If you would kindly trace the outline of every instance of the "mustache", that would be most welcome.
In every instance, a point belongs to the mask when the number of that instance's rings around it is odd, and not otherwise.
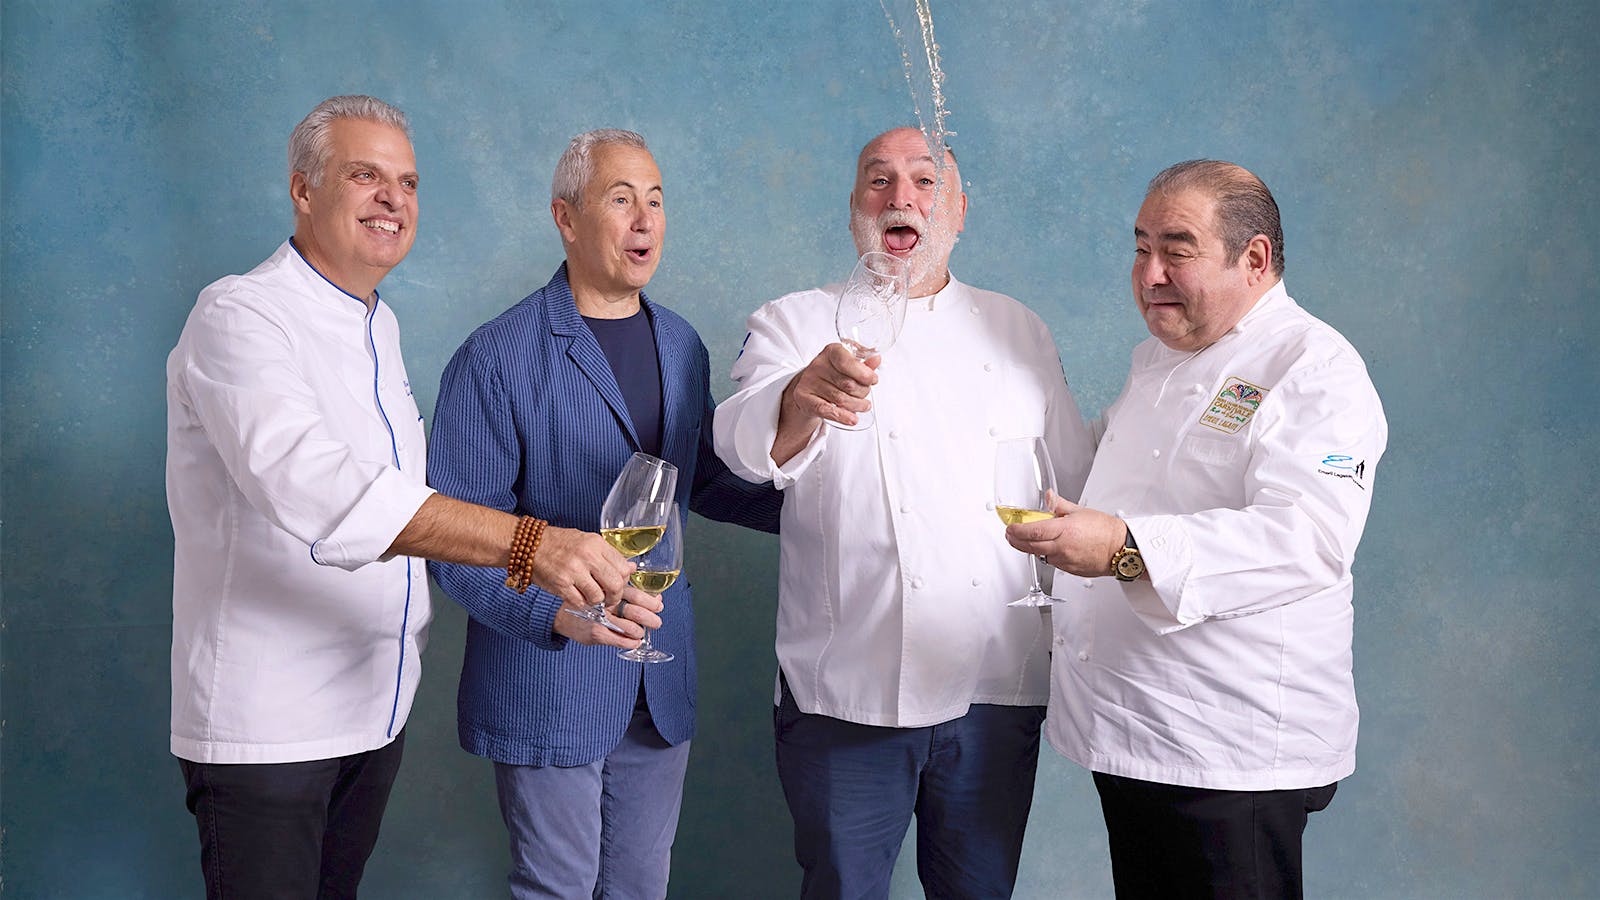
[[[875,224],[882,232],[895,227],[912,227],[920,234],[926,234],[929,229],[928,220],[918,212],[911,210],[896,209],[883,211],[877,218]]]

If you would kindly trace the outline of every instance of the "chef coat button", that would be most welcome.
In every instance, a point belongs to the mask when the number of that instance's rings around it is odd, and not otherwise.
[[[902,504],[899,509],[902,514],[910,513],[911,509],[909,504]]]
[[[992,437],[996,436],[1000,433],[998,427],[991,426],[988,431],[989,435]]]
[[[912,587],[919,590],[923,588],[924,582],[920,577],[912,578]]]
[[[1058,635],[1054,637],[1054,641],[1053,642],[1055,646],[1064,646],[1066,642],[1064,637]]]
[[[1154,449],[1152,452],[1152,458],[1159,459],[1161,455],[1161,451],[1158,449]]]
[[[1085,651],[1080,651],[1077,655],[1079,661],[1087,661],[1089,658],[1089,654]]]
[[[982,366],[985,372],[993,372],[993,363],[986,363]]]
[[[1115,434],[1106,434],[1105,437],[1106,442],[1111,443],[1115,442]]]
[[[995,509],[995,505],[993,501],[989,501],[985,503],[985,507],[988,511],[992,511]]]
[[[897,439],[899,435],[897,430],[892,430],[888,432],[888,437],[891,439]]]
[[[1084,578],[1082,581],[1083,587],[1086,589],[1092,589],[1094,586],[1094,579],[1088,578]]]
[[[1191,393],[1198,394],[1205,392],[1205,386],[1202,384],[1196,383],[1191,386]]]
[[[976,578],[971,579],[971,583],[973,587],[977,587],[981,586],[981,579]]]
[[[980,313],[979,308],[975,305],[969,307],[969,310],[972,314],[976,315]]]
[[[1122,518],[1126,519],[1127,515],[1126,511],[1122,509],[1115,510],[1117,518]]]

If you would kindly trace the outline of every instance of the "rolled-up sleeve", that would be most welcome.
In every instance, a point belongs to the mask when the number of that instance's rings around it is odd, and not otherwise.
[[[419,479],[407,478],[389,461],[369,458],[333,432],[311,381],[307,377],[290,329],[284,328],[247,297],[225,295],[195,312],[188,329],[176,377],[178,394],[247,501],[273,524],[307,544],[316,563],[352,570],[380,559],[431,492]]]
[[[714,418],[715,448],[718,456],[738,477],[755,483],[770,482],[780,490],[794,483],[807,466],[823,451],[829,429],[820,424],[800,453],[780,467],[772,458],[771,451],[776,436],[782,395],[788,384],[812,359],[795,343],[795,337],[769,304],[750,316],[744,345],[730,375],[741,387],[717,407]]]

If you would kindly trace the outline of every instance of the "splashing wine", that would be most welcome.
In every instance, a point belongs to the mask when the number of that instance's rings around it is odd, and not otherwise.
[[[940,64],[939,47],[934,35],[932,15],[928,0],[879,0],[901,54],[905,74],[918,124],[935,162],[936,180],[934,199],[929,216],[930,227],[936,221],[944,198],[960,194],[960,185],[950,186],[944,176],[947,165],[944,149],[948,146],[947,138],[957,134],[945,125],[948,112],[943,91],[945,76]],[[902,11],[901,20],[908,22],[915,18],[921,43],[920,52],[913,52],[890,7],[891,3]],[[930,111],[926,118],[923,109]]]

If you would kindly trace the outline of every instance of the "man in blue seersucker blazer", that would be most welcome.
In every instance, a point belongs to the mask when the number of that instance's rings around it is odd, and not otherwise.
[[[662,253],[665,219],[660,173],[641,136],[607,128],[575,136],[557,165],[550,208],[567,256],[548,284],[470,335],[444,371],[430,446],[429,483],[444,494],[570,527],[596,531],[606,493],[630,456],[641,450],[677,466],[679,509],[776,533],[781,495],[733,476],[712,449],[708,353],[692,325],[643,295]],[[515,897],[664,897],[695,710],[692,578],[688,572],[665,592],[654,644],[677,659],[649,666],[617,658],[616,647],[637,643],[575,616],[560,614],[563,598],[539,590],[520,595],[505,587],[503,572],[467,566],[432,564],[434,579],[471,614],[458,697],[458,736],[464,749],[494,761],[498,794],[512,849],[511,893]],[[650,614],[632,609],[635,623],[649,623]]]

